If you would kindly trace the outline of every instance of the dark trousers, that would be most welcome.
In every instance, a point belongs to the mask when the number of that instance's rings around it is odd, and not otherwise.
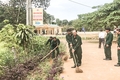
[[[73,55],[72,53],[72,49],[70,45],[71,44],[68,44],[70,56],[72,59]]]
[[[101,43],[103,43],[103,48],[104,46],[104,38],[99,38],[99,48],[101,48]]]
[[[106,44],[104,47],[104,51],[106,59],[111,59],[111,46],[106,47]]]
[[[120,50],[117,51],[118,59],[118,63],[120,66]]]
[[[82,48],[80,46],[77,50],[76,49],[74,53],[73,53],[75,57],[76,58],[73,57],[74,64],[77,66],[79,64],[83,64],[82,63],[81,59],[82,61]],[[76,59],[76,63],[75,62]],[[75,64],[77,63],[77,65]]]
[[[56,48],[52,53],[52,59],[57,57],[59,53],[59,48]],[[57,52],[57,53],[54,52],[58,51]]]

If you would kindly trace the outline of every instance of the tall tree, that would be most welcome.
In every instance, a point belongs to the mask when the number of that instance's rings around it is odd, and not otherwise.
[[[0,23],[6,19],[10,21],[11,24],[20,24],[18,23],[26,24],[26,0],[10,0],[9,3],[4,3],[0,2]],[[40,8],[40,7],[45,9],[49,6],[50,2],[50,0],[32,0],[32,4],[33,3],[35,7]]]
[[[62,26],[62,21],[61,20],[57,18],[56,20],[56,24],[59,26]]]
[[[72,20],[68,22],[68,26],[72,26],[73,20]]]
[[[89,30],[98,30],[102,28],[104,28],[108,26],[112,28],[114,28],[114,26],[118,27],[120,24],[120,16],[119,18],[120,12],[120,7],[119,9],[120,5],[120,0],[115,0],[111,3],[107,3],[101,6],[93,7],[97,9],[97,10],[91,13],[83,14],[78,15],[78,21],[79,19],[81,23],[78,23],[79,25],[84,26]],[[73,26],[77,27],[76,26],[76,25],[73,24]],[[76,21],[75,19],[74,22]]]
[[[40,8],[42,8],[47,9],[45,8],[49,7],[50,3],[50,0],[32,0],[32,4],[33,3],[35,7]]]
[[[54,16],[49,14],[44,10],[43,13],[43,20],[44,24],[53,24],[51,23],[55,20]]]
[[[68,25],[68,19],[67,21],[66,19],[62,21],[62,25],[64,26]]]

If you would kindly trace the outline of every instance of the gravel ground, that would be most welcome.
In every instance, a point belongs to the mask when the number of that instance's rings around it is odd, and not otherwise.
[[[104,55],[104,51],[103,46],[100,50],[98,47],[98,43],[91,43],[87,41],[83,41],[82,50],[83,48],[83,53],[82,64],[79,68],[83,70],[83,73],[75,73],[75,69],[71,68],[71,66],[75,65],[73,64],[73,60],[71,59],[70,59],[66,62],[64,64],[64,73],[63,73],[59,76],[62,78],[64,78],[64,80],[120,80],[120,67],[114,67],[114,66],[117,62],[117,44],[113,43],[112,48],[112,60],[110,61],[106,61],[102,59],[106,57]],[[66,41],[65,40],[65,39],[60,40],[65,43],[67,45]],[[68,50],[67,48],[67,52],[68,54]]]

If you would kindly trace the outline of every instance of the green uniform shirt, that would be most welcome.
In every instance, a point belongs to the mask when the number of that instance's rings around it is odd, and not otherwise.
[[[74,50],[77,50],[78,47],[81,47],[82,43],[81,37],[78,35],[74,36],[76,37],[72,36],[72,45]]]
[[[48,39],[48,42],[47,40],[46,45],[49,44],[51,45],[52,39]]]
[[[117,44],[118,42],[118,47],[120,47],[120,33],[118,36]]]
[[[51,45],[51,49],[53,49],[58,45],[60,45],[60,40],[58,39],[55,40],[57,41],[52,40]]]
[[[106,41],[106,45],[107,45],[111,46],[112,44],[113,39],[113,35],[110,31],[108,34],[107,32]]]
[[[70,45],[72,42],[72,34],[67,34],[66,36],[66,40]]]

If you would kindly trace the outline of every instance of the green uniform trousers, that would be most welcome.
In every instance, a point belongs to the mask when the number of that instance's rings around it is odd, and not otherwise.
[[[118,59],[118,63],[120,66],[120,50],[117,51]]]
[[[82,48],[80,47],[78,47],[73,54],[74,54],[75,57],[75,60],[73,56],[74,65],[75,63],[76,67],[78,64],[82,64],[81,59],[82,61]],[[76,65],[75,61],[76,59],[77,64],[77,65]]]
[[[52,59],[57,57],[59,53],[59,48],[56,48],[52,53]],[[57,51],[57,53],[54,52]]]
[[[71,49],[70,44],[68,44],[70,56],[72,58],[73,56],[72,51],[72,47]]]
[[[105,45],[104,50],[104,51],[106,59],[111,59],[111,46],[106,47]]]

